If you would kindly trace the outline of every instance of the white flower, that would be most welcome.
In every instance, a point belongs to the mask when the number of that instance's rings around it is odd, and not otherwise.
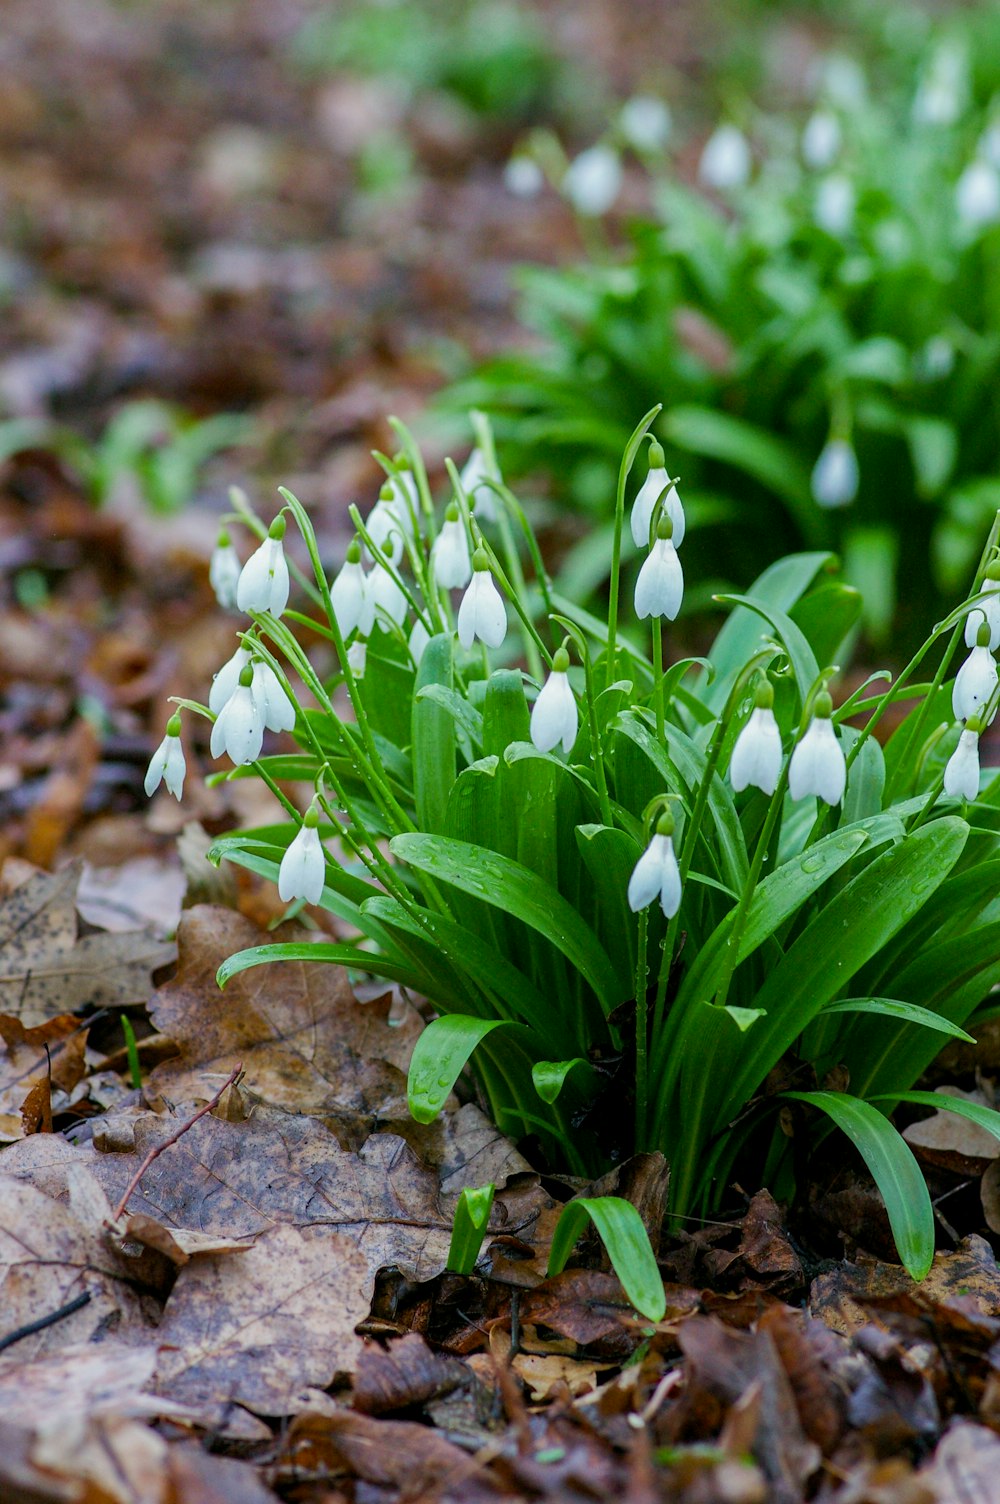
[[[859,472],[857,459],[854,449],[847,439],[833,437],[827,443],[817,459],[812,472],[811,483],[812,494],[818,505],[824,508],[835,508],[847,505],[856,497],[859,483]]]
[[[961,797],[970,801],[975,800],[979,794],[980,774],[979,749],[979,731],[968,727],[961,732],[959,744],[946,765],[944,776],[944,793],[950,797]]]
[[[675,547],[679,547],[683,541],[686,527],[685,515],[676,487],[671,481],[664,466],[664,454],[661,446],[654,442],[650,447],[650,467],[646,478],[634,500],[630,517],[632,536],[637,548],[646,549],[649,545],[652,517],[657,501],[666,489],[661,511],[669,516],[673,525],[672,539]]]
[[[759,693],[758,702],[736,740],[730,761],[729,772],[733,791],[740,792],[749,786],[756,787],[769,796],[775,792],[780,774],[782,758],[781,735],[772,710],[773,692],[766,699],[767,686]]]
[[[658,895],[664,915],[669,919],[677,913],[681,899],[681,879],[671,834],[660,831],[668,822],[661,819],[656,832],[634,868],[628,885],[627,896],[630,909],[635,913],[647,907]]]
[[[468,542],[464,524],[460,519],[457,504],[450,503],[442,529],[432,548],[431,559],[435,580],[443,589],[465,588],[471,578],[472,568]]]
[[[994,119],[982,134],[977,145],[977,155],[995,167],[1000,167],[1000,121]]]
[[[913,118],[920,123],[934,125],[951,125],[959,118],[965,106],[969,88],[969,64],[965,45],[957,39],[948,39],[939,46],[919,87],[913,103]]]
[[[295,724],[295,707],[271,666],[261,659],[253,662],[251,689],[265,728],[277,732],[293,729]]]
[[[619,194],[622,182],[622,169],[618,154],[608,145],[599,143],[578,155],[568,167],[562,179],[561,190],[577,212],[583,216],[596,218],[607,212],[612,206]]]
[[[968,229],[974,229],[996,222],[1000,217],[1000,176],[994,166],[984,160],[976,160],[964,170],[958,180],[955,190],[955,207],[960,220]]]
[[[652,152],[662,150],[670,135],[672,120],[670,109],[664,101],[652,95],[635,95],[623,105],[619,117],[619,127],[628,144],[639,152]]]
[[[331,600],[335,617],[343,638],[347,639],[356,628],[365,636],[369,635],[374,625],[375,605],[369,580],[360,561],[361,555],[360,547],[353,541],[348,550],[345,562],[331,584]]]
[[[812,114],[803,131],[801,142],[802,157],[808,166],[819,171],[828,169],[836,159],[842,145],[842,131],[838,117],[829,110],[819,109]]]
[[[829,695],[824,692],[817,696],[813,717],[805,733],[794,749],[789,766],[788,785],[792,799],[796,800],[812,795],[832,805],[840,804],[846,788],[846,762],[831,719],[832,706]]]
[[[239,685],[241,672],[251,661],[251,652],[241,645],[214,676],[209,696],[209,709],[217,716]]]
[[[144,780],[144,791],[150,798],[162,780],[167,789],[179,802],[182,796],[186,765],[180,739],[181,721],[179,715],[174,715],[168,720],[165,736],[151,758]]]
[[[683,592],[683,572],[676,549],[670,537],[660,534],[655,540],[641,569],[636,583],[634,601],[636,614],[640,620],[649,617],[666,617],[671,620],[675,619],[680,608]],[[665,525],[661,518],[660,529]]]
[[[856,198],[854,186],[848,177],[840,173],[834,173],[823,178],[817,190],[814,207],[814,218],[817,226],[831,236],[838,238],[846,236],[854,221]]]
[[[248,664],[241,672],[238,685],[218,715],[212,729],[210,744],[211,755],[218,759],[224,750],[235,765],[245,765],[259,758],[263,741],[264,723],[262,709],[252,690],[253,672]]]
[[[914,373],[918,380],[925,381],[939,380],[950,375],[955,366],[955,348],[948,335],[939,334],[929,338],[914,356]]]
[[[239,557],[226,531],[222,530],[219,534],[216,546],[211,556],[209,567],[209,579],[219,605],[226,610],[234,610],[237,606],[237,589],[242,567]]]
[[[409,635],[408,647],[415,667],[419,666],[424,651],[431,638],[422,620],[418,616]]]
[[[507,621],[505,604],[490,571],[487,555],[481,549],[476,552],[473,562],[473,575],[459,606],[457,627],[460,644],[467,649],[471,648],[477,636],[486,646],[495,648],[501,645],[506,635]]]
[[[496,501],[495,494],[489,485],[483,482],[500,480],[499,472],[489,466],[480,448],[476,445],[471,452],[459,476],[462,489],[478,521],[493,522],[496,516]]]
[[[990,591],[972,609],[966,618],[965,635],[965,643],[970,649],[976,645],[979,627],[985,623],[990,629],[989,641],[987,645],[992,653],[1000,643],[1000,578],[988,575],[982,582],[982,589]]]
[[[287,604],[289,593],[289,574],[282,543],[285,530],[284,516],[279,516],[272,524],[268,536],[242,567],[237,587],[237,604],[240,611],[270,612],[275,618],[281,615]]]
[[[384,627],[386,619],[400,626],[407,615],[407,597],[394,577],[383,566],[376,564],[368,581],[374,612],[379,625]]]
[[[284,853],[279,869],[278,884],[279,896],[284,903],[299,899],[315,904],[321,900],[325,878],[325,855],[316,826],[318,817],[313,809],[306,814],[303,825]]]
[[[366,670],[367,642],[361,638],[356,638],[347,650],[347,663],[356,679],[363,678]]]
[[[729,190],[741,187],[749,180],[752,163],[750,148],[745,136],[738,128],[731,124],[722,124],[716,128],[704,147],[699,163],[698,176],[704,185],[717,190]]]
[[[379,498],[366,520],[365,526],[373,544],[383,553],[394,566],[399,565],[404,547],[404,537],[408,535],[408,530],[400,508],[399,497],[390,484],[386,483],[382,488]],[[365,544],[365,556],[368,562],[373,562],[374,556]],[[407,510],[403,502],[402,511]]]
[[[966,721],[983,710],[993,694],[998,681],[997,667],[989,648],[989,625],[985,624],[979,628],[977,643],[959,670],[954,683],[952,703],[955,719]],[[995,709],[989,720],[994,719]]]
[[[561,647],[554,656],[552,670],[536,699],[530,715],[530,737],[533,744],[539,751],[548,752],[561,742],[564,753],[570,753],[578,733],[578,713],[576,701],[568,677],[569,656]]]
[[[534,158],[522,152],[517,152],[508,160],[503,173],[504,187],[515,197],[527,199],[537,196],[545,186],[545,177],[541,168]]]

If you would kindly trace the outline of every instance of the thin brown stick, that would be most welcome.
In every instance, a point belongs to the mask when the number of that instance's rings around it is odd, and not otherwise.
[[[164,1141],[150,1150],[129,1182],[119,1202],[113,1211],[111,1221],[116,1224],[124,1213],[129,1198],[154,1160],[175,1143],[200,1119],[218,1105],[222,1095],[228,1087],[236,1083],[242,1074],[242,1063],[236,1066],[211,1099],[186,1120]]]

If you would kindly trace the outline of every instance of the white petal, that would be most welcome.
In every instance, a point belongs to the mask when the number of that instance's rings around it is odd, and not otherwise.
[[[394,566],[398,565],[401,559],[404,546],[403,525],[394,504],[379,500],[372,509],[366,521],[366,529],[372,541]],[[373,557],[366,544],[364,552],[366,559],[372,563]]]
[[[216,547],[211,556],[209,568],[210,583],[220,606],[228,611],[237,607],[237,588],[242,566],[234,547],[230,544]]]
[[[367,644],[365,640],[358,638],[350,646],[347,651],[348,664],[356,679],[364,677],[366,666]]]
[[[472,568],[468,543],[462,522],[457,519],[452,521],[446,520],[432,550],[432,562],[436,582],[444,589],[465,588],[471,578]]]
[[[250,687],[240,685],[224,707],[213,727],[211,746],[213,756],[219,756],[223,747],[235,765],[244,765],[256,760],[260,754],[263,738],[263,719]]]
[[[1000,590],[993,590],[986,596],[967,614],[965,630],[965,643],[971,649],[977,645],[976,639],[978,628],[985,623],[990,626],[990,637],[989,648],[992,653],[1000,643]]]
[[[670,516],[673,526],[672,542],[677,549],[683,541],[686,524],[684,511],[675,485],[670,485],[670,478],[665,468],[657,467],[650,470],[634,501],[630,519],[632,535],[637,548],[644,550],[648,549],[653,511],[658,498],[669,484],[669,489],[663,503],[663,512]]]
[[[770,795],[774,793],[780,774],[782,756],[781,737],[772,709],[758,706],[754,708],[748,721],[740,733],[734,746],[729,768],[731,784],[736,793],[751,785]]]
[[[248,559],[240,574],[237,590],[237,603],[240,611],[269,611],[275,616],[280,616],[287,604],[289,592],[289,575],[282,544],[279,539],[267,537]]]
[[[561,742],[565,753],[570,753],[578,732],[578,712],[575,698],[566,672],[553,671],[540,691],[532,708],[530,719],[530,736],[533,744],[539,751],[548,752]]]
[[[661,837],[666,843],[661,869],[660,902],[665,917],[672,918],[679,910],[681,899],[681,882],[678,864],[671,837]]]
[[[325,875],[325,856],[316,827],[303,826],[285,852],[279,868],[278,891],[283,903],[302,898],[311,903],[318,903],[322,897]]]
[[[165,736],[150,759],[144,781],[144,792],[150,798],[164,777],[168,762],[169,744],[174,738]]]
[[[947,764],[944,775],[944,792],[950,797],[962,797],[971,801],[978,797],[980,781],[979,736],[974,732],[963,729],[958,746]]]
[[[241,645],[232,656],[213,677],[209,698],[209,709],[217,716],[237,688],[242,670],[251,660],[251,653]]]
[[[857,460],[853,447],[847,440],[834,438],[829,440],[815,463],[811,478],[811,487],[813,496],[818,505],[825,508],[835,508],[847,505],[855,498],[859,483],[859,473]]]
[[[965,169],[958,181],[955,191],[955,204],[959,219],[969,228],[977,228],[996,221],[1000,216],[1000,176],[990,163],[978,159]]]
[[[982,709],[990,698],[997,683],[998,673],[996,664],[988,648],[976,646],[958,671],[953,688],[953,711],[956,719],[964,721]]]
[[[671,540],[657,538],[640,571],[635,590],[635,611],[640,620],[649,617],[666,617],[672,621],[679,611],[683,593],[683,571],[675,548]]]
[[[814,717],[804,736],[794,749],[790,763],[788,784],[791,797],[796,800],[809,796],[817,797],[834,806],[842,800],[846,784],[846,763],[831,720],[823,717]]]
[[[332,583],[330,594],[335,616],[342,635],[346,639],[358,627],[367,604],[366,578],[361,562],[346,561]]]
[[[638,860],[630,878],[627,893],[627,898],[631,911],[638,912],[649,905],[660,892],[663,884],[667,844],[672,849],[670,838],[654,833],[646,850]]]
[[[580,153],[571,163],[562,178],[561,191],[577,211],[584,216],[597,217],[607,212],[612,206],[620,191],[622,182],[622,167],[617,153],[608,145],[598,144]]]
[[[416,668],[419,666],[423,653],[430,639],[430,635],[420,618],[417,618],[410,633],[408,646]]]
[[[489,647],[500,647],[506,634],[507,624],[506,611],[503,600],[488,570],[476,570],[460,604],[457,623],[459,639],[463,647],[470,648],[477,637]]]
[[[163,773],[163,780],[169,792],[180,802],[183,792],[183,784],[186,772],[186,765],[184,753],[179,737],[168,737],[164,739],[170,744],[167,748],[166,758]]]
[[[743,186],[749,178],[752,163],[749,144],[739,129],[731,124],[722,124],[715,131],[706,144],[699,163],[698,175],[702,182],[715,189],[731,189]]]
[[[375,565],[369,584],[373,605],[378,616],[379,612],[397,625],[401,625],[406,616],[407,606],[406,596],[394,578],[381,565]]]
[[[838,117],[828,110],[818,110],[810,118],[803,132],[801,144],[802,154],[807,165],[818,170],[823,170],[831,166],[840,151],[842,133]]]
[[[295,722],[295,709],[273,669],[261,659],[254,664],[251,690],[266,728],[276,732],[293,729]]]

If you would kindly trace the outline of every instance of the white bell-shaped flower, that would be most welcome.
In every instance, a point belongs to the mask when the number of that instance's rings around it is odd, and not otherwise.
[[[241,672],[251,661],[252,656],[249,650],[241,645],[213,677],[209,695],[209,709],[217,716],[239,685]]]
[[[725,123],[718,126],[706,143],[699,162],[698,175],[701,182],[708,187],[721,191],[733,190],[744,186],[749,179],[752,165],[752,158],[749,143],[741,131],[733,124]]]
[[[750,785],[770,796],[775,792],[780,774],[782,759],[781,735],[773,711],[773,690],[767,679],[761,679],[756,691],[755,706],[736,740],[729,765],[730,780],[734,791],[739,793]]]
[[[950,797],[961,798],[972,801],[978,797],[980,782],[979,742],[981,725],[977,718],[972,718],[961,733],[958,745],[947,763],[944,774],[944,793]]]
[[[303,900],[316,905],[321,899],[324,885],[326,864],[324,850],[318,834],[318,814],[313,806],[305,815],[302,826],[284,853],[279,869],[278,884],[279,896],[283,902]]]
[[[839,154],[842,142],[842,131],[839,119],[831,110],[819,109],[814,112],[804,128],[801,140],[801,150],[803,159],[810,168],[819,171],[824,171],[831,167]]]
[[[536,197],[545,186],[545,175],[541,167],[533,157],[524,152],[515,152],[506,163],[503,173],[503,183],[508,192],[517,198],[528,199]]]
[[[355,539],[348,548],[344,563],[332,582],[330,593],[334,614],[342,636],[346,640],[356,628],[364,636],[370,635],[374,624],[375,608],[370,581],[361,563],[361,548]]]
[[[585,217],[597,218],[606,213],[613,205],[621,189],[623,173],[620,158],[612,147],[604,143],[599,143],[581,153],[571,162],[562,179],[561,190],[576,212]]]
[[[965,632],[965,644],[970,648],[976,645],[979,627],[985,622],[990,628],[989,648],[992,653],[1000,643],[1000,576],[995,576],[988,572],[982,583],[982,591],[990,591],[970,611],[966,619]],[[994,564],[991,569],[1000,567]]]
[[[420,662],[427,645],[430,640],[430,634],[421,618],[417,617],[409,635],[408,646],[415,667],[419,667]]]
[[[492,523],[496,517],[496,496],[488,482],[499,482],[501,478],[497,470],[489,465],[478,444],[471,452],[459,475],[461,487],[478,522]]]
[[[242,568],[242,564],[226,530],[222,529],[219,533],[216,545],[211,556],[209,566],[209,580],[219,605],[226,610],[235,610],[237,606],[237,590]]]
[[[626,142],[638,152],[650,153],[662,150],[666,146],[672,127],[672,118],[670,109],[666,102],[653,95],[635,95],[623,105],[619,115],[619,128]]]
[[[284,516],[280,515],[271,523],[268,536],[242,567],[237,586],[237,604],[240,611],[268,612],[279,618],[287,604],[290,586],[289,573],[282,542],[286,527]]]
[[[678,862],[674,850],[672,837],[674,826],[673,817],[667,812],[661,816],[647,849],[639,859],[631,875],[627,891],[627,898],[631,912],[639,912],[658,897],[665,917],[672,918],[679,910],[681,899],[681,882]]]
[[[827,509],[838,508],[850,504],[856,496],[859,483],[859,470],[856,454],[849,440],[841,437],[831,437],[821,452],[812,470],[811,485],[813,497],[819,506]]]
[[[404,621],[407,610],[407,598],[397,581],[383,566],[376,564],[371,573],[368,582],[374,609],[376,623],[384,629],[387,622],[392,622],[399,626]]]
[[[363,638],[357,637],[347,649],[347,663],[356,680],[363,678],[366,670],[367,648],[367,643]]]
[[[805,733],[794,749],[789,766],[788,781],[789,793],[794,800],[814,795],[831,805],[839,804],[843,798],[846,785],[846,762],[831,719],[833,702],[825,691],[816,696],[813,717]]]
[[[405,536],[412,539],[418,530],[421,504],[418,484],[408,459],[403,455],[396,455],[397,472],[388,481],[395,507],[402,524]]]
[[[631,531],[636,547],[643,550],[649,547],[652,519],[657,502],[663,496],[662,509],[671,519],[673,527],[672,539],[676,549],[683,541],[686,526],[685,515],[677,490],[664,467],[665,458],[662,446],[654,441],[649,448],[649,472],[633,503],[630,518]]]
[[[179,801],[182,797],[186,766],[184,754],[180,740],[181,718],[176,713],[168,720],[165,736],[151,758],[144,780],[144,789],[147,797],[151,797],[162,780],[170,793]]]
[[[498,648],[506,636],[507,624],[506,606],[490,571],[488,556],[483,548],[476,550],[473,560],[473,574],[459,607],[457,622],[459,641],[464,648],[469,649],[477,638],[488,647]]]
[[[294,729],[296,715],[295,707],[271,666],[262,660],[255,660],[252,665],[252,680],[251,687],[265,728],[277,732]]]
[[[260,756],[264,729],[263,714],[258,700],[253,693],[253,670],[248,663],[241,671],[237,687],[218,715],[212,729],[210,744],[211,755],[217,759],[225,751],[235,765],[241,766],[253,762]]]
[[[981,717],[996,688],[998,680],[998,669],[989,648],[990,630],[988,623],[984,621],[978,628],[975,646],[959,670],[954,683],[952,700],[953,712],[957,720],[965,721],[974,716]],[[987,723],[992,722],[996,713],[995,708]]]
[[[668,514],[661,516],[657,526],[657,536],[639,573],[635,587],[634,604],[637,617],[641,620],[647,617],[675,619],[679,611],[683,594],[683,570],[671,536],[672,523]]]
[[[366,519],[365,528],[372,542],[388,559],[394,567],[398,565],[402,557],[407,530],[402,516],[398,496],[392,485],[387,482],[383,486],[378,500]],[[373,562],[374,557],[366,544],[364,553],[368,563]]]
[[[473,574],[468,541],[457,503],[452,502],[448,505],[441,532],[432,546],[431,560],[435,581],[444,589],[465,588]]]
[[[818,185],[814,205],[814,219],[817,226],[831,236],[839,239],[848,234],[854,222],[856,202],[855,188],[850,179],[842,173],[833,173],[824,177]]]
[[[552,669],[537,697],[531,711],[529,731],[532,743],[539,751],[548,752],[560,743],[565,754],[570,754],[578,733],[578,712],[576,700],[568,679],[569,655],[562,646],[554,653]]]
[[[955,205],[958,218],[965,227],[972,230],[981,228],[1000,220],[1000,175],[995,167],[989,162],[977,159],[964,170],[958,180],[955,190]]]

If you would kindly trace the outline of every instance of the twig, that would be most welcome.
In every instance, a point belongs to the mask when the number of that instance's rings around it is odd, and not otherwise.
[[[90,1292],[85,1291],[58,1309],[16,1329],[0,1339],[0,1353],[19,1341],[52,1325],[69,1316],[89,1303],[92,1297]]]
[[[200,1119],[218,1105],[222,1095],[229,1086],[235,1084],[242,1073],[242,1063],[236,1066],[211,1099],[186,1120],[164,1141],[150,1150],[129,1182],[119,1202],[112,1213],[111,1222],[116,1224],[124,1213],[128,1200],[137,1187],[143,1176],[156,1158],[173,1145]]]

